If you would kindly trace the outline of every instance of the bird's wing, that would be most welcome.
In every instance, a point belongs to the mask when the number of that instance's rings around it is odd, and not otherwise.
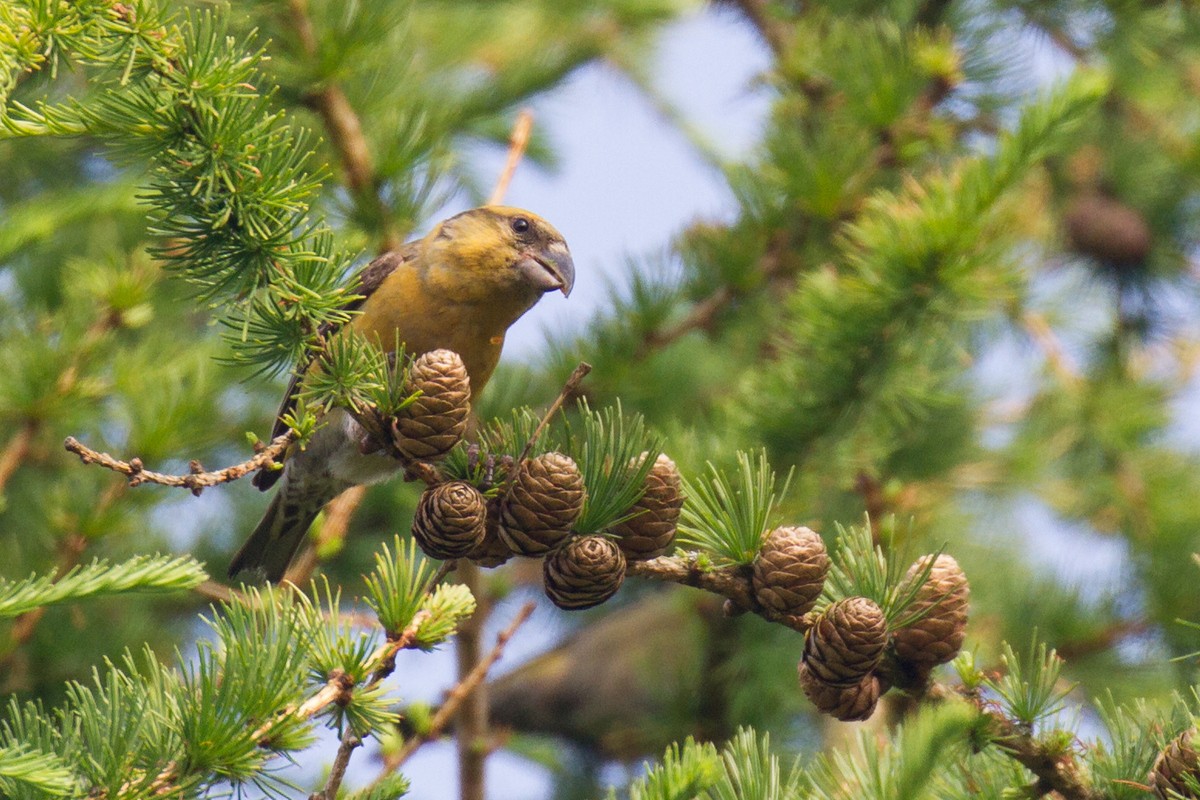
[[[350,311],[357,310],[379,287],[392,272],[401,265],[415,258],[417,242],[411,242],[399,249],[382,254],[371,262],[356,276],[354,286],[355,299],[343,306],[343,310]],[[271,441],[283,434],[289,428],[283,421],[283,417],[294,409],[302,380],[312,363],[312,357],[310,357],[293,372],[275,419],[271,435]],[[264,469],[258,471],[252,480],[253,484],[263,492],[274,485],[282,473],[279,469]],[[328,323],[319,330],[324,337],[335,333],[340,327]]]

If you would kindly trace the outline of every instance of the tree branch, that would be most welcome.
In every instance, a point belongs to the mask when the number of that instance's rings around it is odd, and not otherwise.
[[[510,136],[508,154],[506,163],[498,179],[492,194],[488,200],[486,205],[497,205],[502,202],[506,194],[516,169],[527,148],[533,125],[533,113],[528,109],[522,109],[519,113]]]
[[[482,685],[491,668],[502,655],[506,645],[522,624],[526,621],[536,608],[535,602],[527,602],[510,623],[497,637],[495,645],[486,657],[478,661],[468,674],[449,692],[444,702],[431,720],[428,730],[417,734],[407,740],[399,751],[385,757],[384,766],[372,785],[379,785],[385,777],[399,768],[423,745],[440,737],[467,698]]]
[[[1031,734],[991,705],[975,692],[962,687],[952,688],[934,682],[923,696],[931,701],[946,701],[953,697],[961,698],[972,704],[979,713],[990,721],[992,728],[992,740],[997,747],[1031,772],[1038,780],[1038,789],[1043,793],[1055,792],[1065,800],[1104,800],[1104,795],[1089,784],[1073,754],[1062,752],[1057,746],[1049,746],[1039,741]]]
[[[344,779],[350,758],[354,750],[362,744],[362,739],[351,731],[348,728],[343,736],[328,779],[324,791],[316,793],[310,796],[310,800],[336,800],[339,789]]]
[[[373,159],[359,118],[341,87],[331,80],[310,91],[307,97],[309,103],[320,116],[329,134],[330,143],[337,152],[351,193],[359,202],[367,205],[371,215],[379,220],[382,250],[393,250],[402,244],[401,238],[392,221],[391,214],[379,194]],[[319,54],[318,40],[309,15],[307,0],[288,0],[289,20],[296,34],[305,57],[312,62]]]
[[[795,616],[782,614],[762,606],[755,597],[748,572],[742,567],[703,567],[694,553],[686,557],[665,556],[645,561],[632,561],[627,564],[627,574],[661,581],[677,583],[711,592],[728,598],[737,610],[751,611],[770,621],[779,623],[802,632],[811,627],[812,615]]]
[[[185,488],[197,495],[205,488],[236,480],[275,461],[297,437],[293,431],[288,431],[273,440],[270,445],[260,450],[249,460],[217,471],[205,472],[198,461],[191,461],[192,473],[185,475],[172,475],[146,470],[138,457],[124,462],[111,456],[88,448],[73,437],[67,437],[64,443],[65,449],[79,456],[84,464],[96,464],[129,477],[128,485],[136,486],[146,483]]]

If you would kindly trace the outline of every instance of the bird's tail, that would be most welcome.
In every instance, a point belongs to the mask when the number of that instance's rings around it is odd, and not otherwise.
[[[324,500],[307,493],[290,491],[286,478],[257,526],[232,560],[228,574],[232,578],[246,570],[273,582],[277,582],[281,579],[313,522],[324,505]]]

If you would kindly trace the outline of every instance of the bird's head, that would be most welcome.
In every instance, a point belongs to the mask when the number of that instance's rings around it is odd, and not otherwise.
[[[574,264],[562,235],[549,223],[537,215],[522,209],[502,206],[485,206],[461,213],[444,221],[426,236],[426,244],[434,261],[454,273],[454,283],[460,283],[466,278],[479,299],[500,302],[510,299],[523,306],[521,312],[533,305],[542,294],[557,290],[568,296],[574,284]]]

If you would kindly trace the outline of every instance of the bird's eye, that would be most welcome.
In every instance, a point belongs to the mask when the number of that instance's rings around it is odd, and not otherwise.
[[[529,220],[523,217],[516,217],[511,222],[511,228],[517,233],[521,234],[526,232],[530,229],[530,224]]]

